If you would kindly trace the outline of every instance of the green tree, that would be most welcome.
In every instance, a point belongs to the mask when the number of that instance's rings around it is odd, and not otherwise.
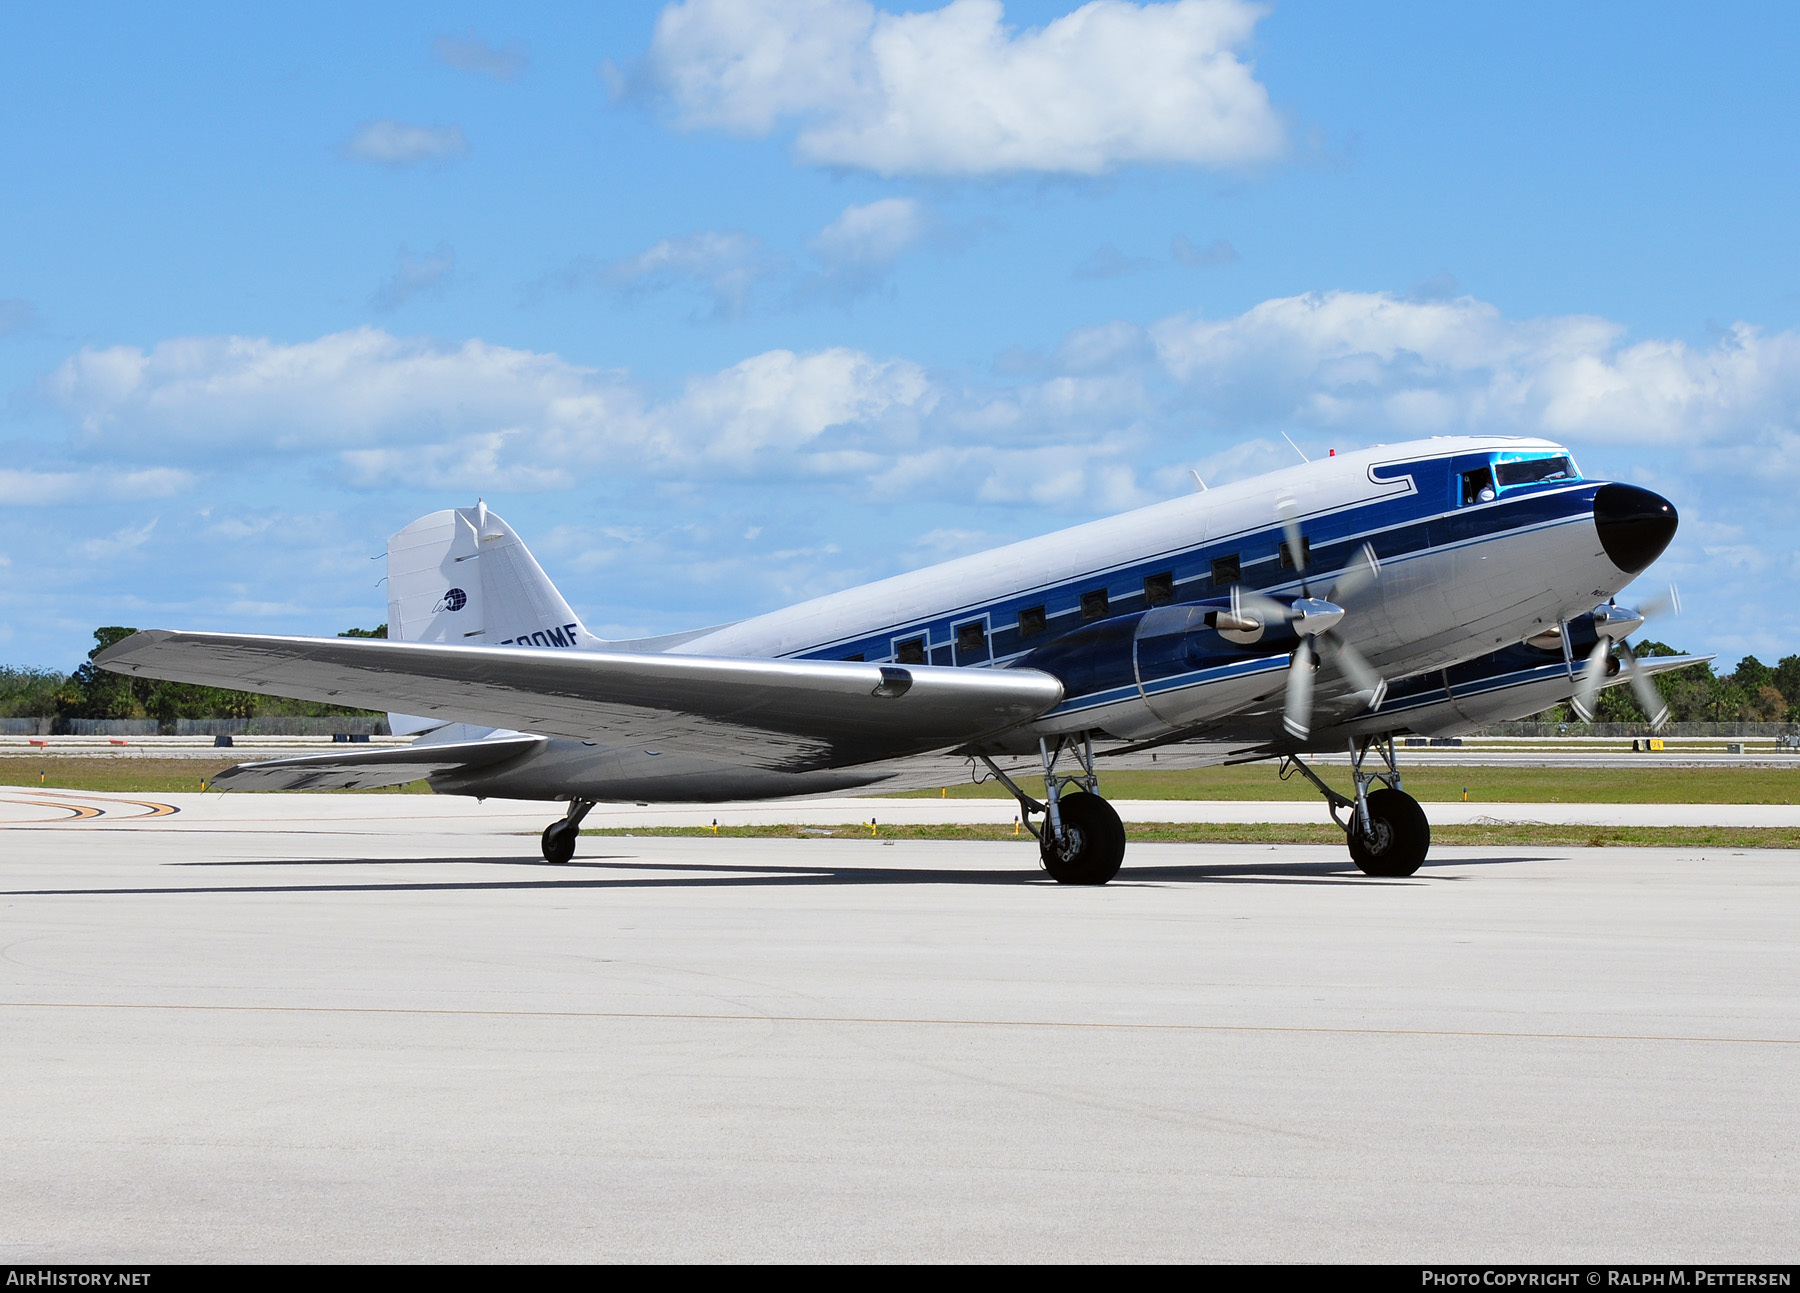
[[[1748,694],[1755,695],[1763,686],[1775,686],[1775,671],[1760,662],[1753,654],[1742,658],[1732,676],[1733,681]]]
[[[94,630],[95,646],[88,652],[88,661],[76,669],[69,679],[68,686],[59,695],[58,714],[63,717],[109,719],[145,717],[135,684],[141,680],[99,669],[92,661],[102,651],[136,632],[136,628],[121,626],[104,626]]]
[[[1774,684],[1788,703],[1790,714],[1800,714],[1800,655],[1788,655],[1780,660],[1774,670]]]
[[[375,711],[263,695],[258,693],[130,676],[99,669],[91,662],[101,651],[136,632],[133,628],[107,625],[94,631],[96,645],[89,653],[89,660],[68,677],[54,695],[54,714],[64,717],[109,719],[150,717],[168,725],[180,719],[247,718],[260,716],[307,717],[374,716]],[[385,637],[385,624],[373,630],[353,630],[344,636]]]
[[[0,717],[35,717],[56,714],[58,694],[68,685],[68,676],[56,671],[0,666]]]

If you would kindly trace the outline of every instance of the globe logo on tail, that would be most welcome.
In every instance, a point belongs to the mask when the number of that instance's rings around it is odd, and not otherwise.
[[[444,611],[457,612],[464,608],[468,600],[467,595],[462,589],[453,587],[446,592],[434,608],[433,614]]]

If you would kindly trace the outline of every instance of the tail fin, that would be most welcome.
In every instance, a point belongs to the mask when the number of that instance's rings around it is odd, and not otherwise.
[[[589,632],[511,527],[479,501],[475,507],[441,511],[419,519],[392,536],[388,545],[388,637],[399,641],[576,648],[600,645],[602,641]],[[390,730],[399,735],[441,727],[443,721],[390,714]]]
[[[598,645],[600,641],[588,631],[512,528],[480,502],[475,507],[441,511],[417,520],[390,538],[388,547],[389,635],[396,640],[474,645],[515,645],[566,648]]]

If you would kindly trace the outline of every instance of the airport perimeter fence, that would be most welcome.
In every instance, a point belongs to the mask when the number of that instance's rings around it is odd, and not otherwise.
[[[1800,734],[1800,724],[1761,722],[1672,722],[1654,734],[1646,723],[1561,723],[1514,721],[1490,724],[1474,736],[1551,738],[1562,736],[1637,738],[1652,734],[1667,737],[1754,739],[1773,740],[1780,737]]]
[[[37,736],[64,735],[119,738],[154,736],[285,736],[390,735],[385,717],[288,717],[272,716],[243,719],[181,719],[165,722],[152,719],[68,719],[56,717],[0,718],[0,736]]]
[[[0,718],[0,736],[38,736],[61,735],[125,738],[135,736],[280,736],[391,735],[385,717],[277,717],[273,716],[245,719],[180,719],[165,723],[152,719],[93,720],[50,717]],[[1645,723],[1593,723],[1500,722],[1492,724],[1472,735],[1551,739],[1561,736],[1636,738],[1650,733]],[[1755,722],[1678,722],[1669,724],[1658,734],[1665,737],[1774,740],[1780,737],[1800,736],[1800,724]]]

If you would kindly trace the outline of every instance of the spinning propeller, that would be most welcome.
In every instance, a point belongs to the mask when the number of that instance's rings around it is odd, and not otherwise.
[[[1650,676],[1639,664],[1625,638],[1650,620],[1669,612],[1680,614],[1679,593],[1671,584],[1666,595],[1641,604],[1637,610],[1619,607],[1611,601],[1594,609],[1594,623],[1599,639],[1587,658],[1571,704],[1579,718],[1587,723],[1593,721],[1598,693],[1606,672],[1607,660],[1615,640],[1622,654],[1622,663],[1639,704],[1648,718],[1653,731],[1661,729],[1668,720],[1669,708]]]
[[[1345,613],[1341,603],[1374,584],[1380,576],[1380,562],[1372,547],[1366,542],[1323,599],[1312,597],[1306,576],[1310,554],[1290,502],[1279,509],[1290,560],[1301,576],[1301,597],[1288,606],[1263,595],[1232,589],[1232,617],[1245,625],[1287,621],[1300,638],[1287,678],[1283,724],[1290,734],[1303,740],[1310,732],[1314,679],[1315,638],[1325,650],[1323,654],[1347,677],[1359,693],[1368,693],[1367,709],[1376,711],[1386,698],[1387,684],[1361,653],[1336,630]]]

